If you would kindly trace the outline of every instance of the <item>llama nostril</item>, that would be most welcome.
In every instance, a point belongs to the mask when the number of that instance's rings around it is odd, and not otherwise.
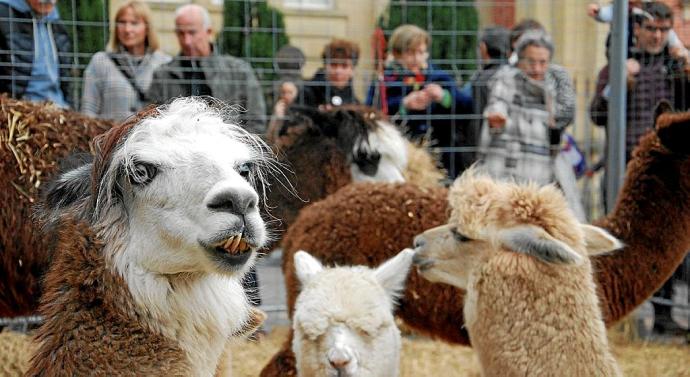
[[[338,369],[342,369],[346,367],[350,362],[350,360],[345,358],[337,358],[333,359],[329,359],[329,362],[333,368]]]

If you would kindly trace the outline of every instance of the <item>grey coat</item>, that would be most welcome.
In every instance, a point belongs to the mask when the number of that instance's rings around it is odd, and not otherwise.
[[[214,54],[205,58],[200,58],[200,64],[206,80],[206,84],[210,87],[212,96],[229,104],[241,106],[245,111],[240,114],[240,118],[244,123],[244,128],[253,133],[264,133],[266,128],[266,109],[262,89],[250,65],[241,59],[225,55]],[[188,82],[184,77],[184,71],[189,69],[182,66],[182,61],[185,57],[178,55],[169,63],[160,67],[154,72],[153,81],[148,93],[148,99],[154,103],[165,103],[174,97],[191,95],[188,91]]]

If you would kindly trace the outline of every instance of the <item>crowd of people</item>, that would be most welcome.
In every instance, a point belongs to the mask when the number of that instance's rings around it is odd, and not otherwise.
[[[34,101],[50,101],[61,107],[78,109],[87,115],[121,121],[151,103],[164,103],[177,96],[208,96],[243,107],[240,119],[247,130],[271,137],[290,106],[308,106],[326,109],[360,102],[381,110],[403,129],[411,140],[446,148],[460,148],[461,153],[443,153],[441,161],[451,180],[476,161],[493,176],[540,183],[558,183],[575,212],[584,220],[572,162],[562,152],[564,133],[575,117],[575,88],[567,70],[553,62],[555,48],[552,38],[536,20],[525,20],[508,29],[494,26],[481,30],[478,40],[480,67],[462,87],[454,75],[435,66],[428,58],[432,35],[416,25],[401,25],[388,37],[388,57],[383,70],[371,84],[363,101],[357,95],[352,82],[361,52],[356,43],[336,38],[325,46],[321,55],[323,66],[308,80],[301,75],[305,55],[295,46],[284,46],[276,57],[279,79],[268,111],[261,86],[250,64],[239,58],[218,53],[213,41],[214,32],[208,10],[194,3],[180,6],[175,13],[175,32],[181,52],[173,57],[163,52],[152,23],[151,11],[144,1],[128,1],[115,12],[110,40],[105,51],[94,54],[83,74],[83,89],[78,107],[72,95],[70,73],[71,39],[58,16],[54,0],[0,0],[0,90],[13,97]],[[680,110],[688,108],[688,51],[673,30],[673,11],[661,1],[629,1],[630,34],[626,67],[628,85],[626,152],[628,159],[640,136],[653,126],[654,107],[664,100]],[[599,72],[596,93],[590,104],[591,119],[595,124],[606,128],[609,92],[608,65]],[[590,4],[586,12],[598,22],[612,22],[612,7]]]

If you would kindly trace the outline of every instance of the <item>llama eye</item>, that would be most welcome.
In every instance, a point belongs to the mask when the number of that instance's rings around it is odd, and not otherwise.
[[[146,185],[151,182],[158,172],[158,168],[153,164],[141,162],[138,162],[134,164],[129,176],[130,183],[141,186]]]
[[[457,228],[452,228],[451,231],[452,234],[454,239],[458,242],[467,242],[473,240],[468,237],[464,235],[457,230]]]
[[[240,165],[237,168],[238,173],[247,181],[250,177],[252,169],[252,164],[247,162]]]

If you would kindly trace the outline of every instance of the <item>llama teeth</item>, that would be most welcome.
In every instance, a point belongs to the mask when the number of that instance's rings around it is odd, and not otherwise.
[[[232,242],[230,251],[233,252],[233,253],[238,251],[238,247],[241,240],[241,235],[236,235],[238,236],[233,237],[233,242]]]
[[[223,243],[223,247],[227,252],[231,252],[232,251],[231,248],[232,242],[233,244],[234,237],[232,237],[225,241],[224,245]]]
[[[239,251],[242,252],[247,251],[245,250],[249,249],[248,245],[245,240],[246,239],[241,239],[239,245]]]

